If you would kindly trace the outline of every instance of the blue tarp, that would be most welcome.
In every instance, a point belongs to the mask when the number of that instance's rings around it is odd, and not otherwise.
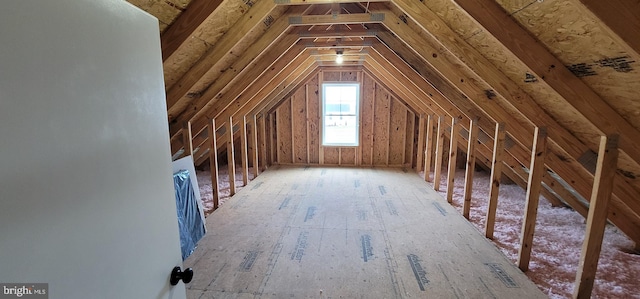
[[[177,214],[179,227],[182,258],[184,260],[195,251],[197,243],[205,234],[205,228],[200,213],[196,197],[190,179],[189,170],[181,170],[174,174],[174,184],[176,200]]]

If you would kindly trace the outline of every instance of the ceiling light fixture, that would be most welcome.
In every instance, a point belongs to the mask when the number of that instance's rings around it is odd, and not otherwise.
[[[336,63],[338,64],[342,64],[344,60],[343,54],[343,50],[336,50]]]

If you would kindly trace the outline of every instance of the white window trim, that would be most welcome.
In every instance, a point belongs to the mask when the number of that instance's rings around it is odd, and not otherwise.
[[[322,132],[321,141],[321,145],[325,147],[358,147],[360,143],[360,101],[361,103],[360,94],[361,84],[358,82],[333,82],[329,83],[322,83],[322,87],[321,106],[321,128]],[[327,86],[354,86],[356,91],[356,105],[354,114],[356,118],[355,142],[351,143],[326,143],[325,140],[326,129],[325,128],[325,120],[326,116],[325,109],[325,101],[326,103],[325,94],[326,94],[325,90]]]

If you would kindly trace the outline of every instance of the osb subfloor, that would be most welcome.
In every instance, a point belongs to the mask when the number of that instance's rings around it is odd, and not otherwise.
[[[399,169],[385,169],[273,167],[252,181],[223,206],[207,218],[208,233],[199,243],[197,250],[185,262],[185,267],[192,267],[195,273],[193,280],[187,287],[188,298],[520,298],[546,298],[540,290],[434,190],[414,173],[405,173]]]

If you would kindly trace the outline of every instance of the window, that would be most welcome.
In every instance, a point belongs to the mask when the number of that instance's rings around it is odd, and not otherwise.
[[[323,85],[322,94],[323,134],[322,138],[324,146],[358,146],[359,142],[359,84],[349,83],[328,83]]]

